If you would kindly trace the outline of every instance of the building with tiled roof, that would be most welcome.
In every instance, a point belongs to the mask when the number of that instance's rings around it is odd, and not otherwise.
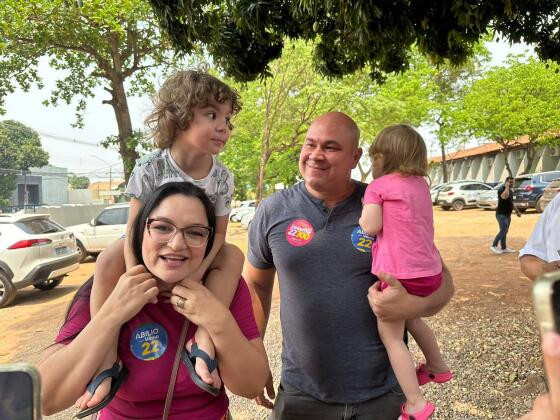
[[[485,182],[500,182],[508,175],[505,163],[505,155],[502,146],[496,143],[491,143],[450,153],[446,157],[446,162],[448,177],[448,181],[453,181],[467,179],[477,180]],[[508,162],[514,177],[523,174],[556,170],[560,170],[560,146],[538,146],[532,148],[533,158],[528,166],[530,159],[529,152],[529,138],[525,136],[518,139],[508,147]],[[430,167],[429,175],[432,185],[443,183],[442,158],[438,156],[429,159]]]

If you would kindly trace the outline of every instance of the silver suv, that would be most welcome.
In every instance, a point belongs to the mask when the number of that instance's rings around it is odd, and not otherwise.
[[[461,210],[467,207],[476,207],[479,196],[493,189],[492,187],[484,183],[477,181],[464,181],[462,182],[456,182],[448,184],[439,190],[437,197],[437,204],[441,206],[443,210],[448,210],[452,208],[457,211]]]
[[[15,298],[17,290],[32,285],[39,290],[50,290],[60,284],[66,274],[78,268],[80,255],[77,249],[74,235],[52,220],[48,214],[0,214],[0,307],[9,305]]]

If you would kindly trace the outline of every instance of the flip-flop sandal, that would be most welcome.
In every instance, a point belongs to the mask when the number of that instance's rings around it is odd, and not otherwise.
[[[410,414],[406,412],[406,403],[401,404],[401,414],[397,420],[427,420],[431,417],[435,410],[435,406],[431,403],[427,402],[424,408],[419,412],[414,413]]]
[[[417,367],[416,372],[418,383],[421,386],[431,382],[439,383],[443,383],[448,381],[452,379],[453,375],[451,371],[446,372],[442,373],[436,373],[432,372],[427,369],[426,364],[422,363]]]
[[[91,407],[89,407],[75,414],[75,418],[80,419],[91,415],[97,412],[109,404],[128,375],[128,370],[123,364],[122,369],[118,363],[114,363],[114,365],[109,369],[103,371],[93,379],[88,385],[87,390],[93,395],[103,380],[109,377],[113,378],[109,393],[104,398],[104,399],[97,404]]]
[[[193,342],[190,353],[184,348],[181,354],[181,359],[188,369],[191,380],[200,388],[214,396],[219,396],[221,389],[208,384],[202,380],[195,370],[195,363],[197,357],[202,359],[206,364],[210,373],[211,373],[217,368],[217,364],[216,360],[211,358],[207,353],[199,348],[196,343]]]

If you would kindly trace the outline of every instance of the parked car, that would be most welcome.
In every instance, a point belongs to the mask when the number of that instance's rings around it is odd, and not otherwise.
[[[560,179],[556,180],[552,181],[544,188],[543,195],[542,195],[540,200],[542,207],[543,211],[546,207],[559,192],[560,194]]]
[[[81,256],[80,262],[82,262],[90,255],[97,255],[113,242],[125,234],[129,210],[129,203],[121,203],[105,208],[94,218],[88,223],[80,224],[67,227],[68,230],[74,233]]]
[[[482,194],[491,190],[491,187],[481,182],[471,181],[462,181],[448,184],[439,190],[437,197],[437,204],[441,206],[443,210],[448,210],[452,208],[457,211],[461,210],[467,207],[476,207],[478,198]]]
[[[240,202],[240,206],[233,209],[232,210],[229,217],[231,222],[240,222],[243,216],[248,212],[254,211],[256,204],[256,200],[249,200]]]
[[[497,191],[504,185],[503,182],[493,186],[492,190],[482,193],[479,197],[477,201],[477,207],[482,208],[486,210],[496,210],[498,203],[498,196]]]
[[[9,305],[15,297],[18,290],[31,285],[40,290],[48,290],[52,289],[61,283],[65,275],[78,268],[80,255],[77,248],[74,234],[52,220],[48,214],[31,214],[17,213],[15,214],[0,214],[0,308]]]
[[[530,208],[535,208],[540,214],[544,209],[544,204],[541,200],[545,187],[553,180],[560,178],[560,171],[551,171],[547,172],[544,172],[532,174],[528,174],[516,177],[514,181],[513,192],[513,201],[517,208],[524,211]]]
[[[437,202],[437,197],[438,193],[441,189],[442,188],[448,184],[443,183],[445,184],[440,184],[431,188],[430,187],[430,192],[432,203],[433,204],[435,205]]]
[[[248,227],[254,216],[256,211],[256,209],[255,207],[251,207],[250,210],[246,211],[243,215],[240,221],[242,226],[246,228],[248,228]]]

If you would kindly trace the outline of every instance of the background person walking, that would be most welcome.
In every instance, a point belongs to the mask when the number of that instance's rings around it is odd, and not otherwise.
[[[510,224],[511,224],[511,214],[514,209],[518,217],[521,217],[521,214],[517,208],[513,203],[512,191],[513,183],[514,182],[513,177],[509,176],[505,179],[504,186],[498,189],[498,205],[496,209],[496,216],[499,226],[499,231],[495,238],[491,247],[490,248],[495,254],[508,253],[512,253],[517,251],[506,246],[506,239]],[[498,243],[500,243],[500,248],[498,248]]]

